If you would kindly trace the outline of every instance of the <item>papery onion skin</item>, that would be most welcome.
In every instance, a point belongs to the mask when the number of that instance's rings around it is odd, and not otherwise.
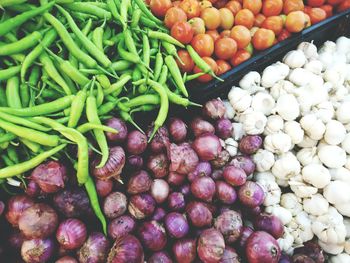
[[[231,247],[226,246],[222,257],[219,262],[220,263],[241,263],[241,260],[235,249]]]
[[[254,232],[254,231],[251,227],[245,226],[243,226],[242,232],[238,242],[241,248],[245,248],[246,243],[248,239]]]
[[[113,117],[107,120],[105,125],[110,127],[113,128],[118,131],[118,133],[114,133],[106,132],[106,136],[109,141],[109,142],[118,144],[123,142],[126,140],[128,133],[127,125],[126,125],[124,121],[118,118]]]
[[[196,138],[192,144],[192,146],[195,151],[200,159],[206,161],[210,161],[216,159],[219,154],[222,150],[222,147],[218,137],[212,134],[210,134],[206,133]]]
[[[123,193],[119,192],[113,192],[107,196],[104,201],[103,206],[103,211],[107,218],[112,219],[116,218],[124,214],[127,208],[127,199],[125,195]]]
[[[214,181],[221,180],[223,179],[223,170],[221,169],[217,169],[213,171],[210,176]]]
[[[212,228],[204,230],[201,234],[200,234],[197,246],[197,252],[199,257],[203,262],[212,263],[219,262],[222,257],[224,253],[225,247],[225,242],[223,237],[221,233],[217,230],[213,228]]]
[[[196,257],[196,239],[195,239],[185,238],[187,239],[182,239],[178,240],[173,244],[172,249],[176,262],[186,263],[190,263],[194,261]]]
[[[163,219],[164,219],[166,215],[166,210],[165,212],[164,208],[160,207],[157,207],[155,210],[154,214],[153,214],[151,219],[156,221],[159,222],[163,221]]]
[[[113,181],[111,179],[107,180],[104,180],[96,179],[95,183],[96,189],[97,192],[100,197],[104,197],[108,196],[111,192],[113,188]]]
[[[167,157],[164,153],[159,153],[161,154],[151,155],[149,158],[147,163],[147,167],[152,173],[156,178],[161,178],[165,177],[168,173],[169,169],[169,161]]]
[[[295,263],[315,263],[315,261],[310,257],[306,255],[302,254],[294,254],[292,258],[292,262]]]
[[[193,181],[191,185],[191,191],[193,195],[197,198],[207,202],[211,202],[213,197],[214,197],[216,189],[215,187],[215,183],[212,178],[206,176],[204,177],[200,177]]]
[[[308,241],[304,243],[302,247],[299,247],[295,248],[294,253],[297,254],[304,254],[308,256],[314,260],[315,262],[316,263],[321,263],[326,262],[326,258],[321,247],[315,242],[313,241]]]
[[[70,256],[65,256],[61,258],[54,262],[57,263],[78,263],[78,261],[74,258]]]
[[[244,185],[241,186],[238,192],[238,197],[241,203],[246,206],[249,207],[253,208],[259,206],[263,203],[265,196],[264,191],[260,185],[256,183],[251,181],[247,181]]]
[[[152,196],[148,194],[138,194],[140,195],[135,195],[131,197],[130,197],[129,201],[128,210],[129,212],[134,218],[139,219],[143,219],[147,217],[152,215],[155,209],[156,203]]]
[[[225,115],[226,109],[224,103],[219,99],[213,99],[211,100],[206,102],[204,106],[203,104],[203,114],[207,117],[213,119],[217,119],[221,118]]]
[[[8,200],[7,207],[7,211],[5,215],[5,216],[7,220],[13,227],[17,227],[19,218],[22,214],[24,210],[25,210],[33,205],[34,205],[34,202],[29,196],[25,195],[15,195]]]
[[[194,171],[199,161],[199,159],[196,153],[189,143],[183,143],[179,145],[173,144],[172,142],[168,148],[168,154],[170,161],[170,171],[175,172],[182,174],[186,174],[190,173]]]
[[[170,212],[172,213],[167,214],[165,218],[165,227],[167,231],[168,234],[172,237],[177,239],[182,238],[188,234],[189,230],[189,226],[187,220],[185,216],[179,213],[175,212]]]
[[[185,198],[189,196],[191,192],[190,186],[189,184],[185,184],[180,187],[180,191],[185,197]]]
[[[130,132],[127,137],[126,148],[129,154],[139,155],[141,154],[146,150],[147,146],[147,136],[139,131],[135,130],[131,132]]]
[[[89,236],[85,243],[83,245],[78,251],[77,254],[79,263],[105,263],[107,258],[109,247],[110,249],[110,243],[106,237],[101,233],[97,232],[92,232]]]
[[[177,173],[175,172],[169,172],[167,180],[168,183],[173,186],[180,186],[184,183],[186,179],[186,175]]]
[[[277,239],[282,237],[284,232],[284,226],[280,219],[276,216],[264,213],[259,215],[255,218],[254,225],[254,229],[264,231],[270,234],[276,239]]]
[[[230,155],[228,151],[224,150],[222,150],[215,159],[210,161],[211,165],[216,169],[222,168],[228,163],[230,159]]]
[[[213,134],[215,133],[215,129],[213,125],[209,122],[201,118],[197,117],[192,120],[190,124],[191,129],[195,137],[198,137],[204,134],[208,133]]]
[[[210,163],[206,161],[202,161],[198,163],[194,171],[188,174],[188,179],[190,182],[194,181],[197,177],[206,176],[210,176],[212,173],[212,168]]]
[[[278,263],[293,263],[292,258],[291,260],[290,256],[284,253],[282,253]],[[324,260],[323,262],[325,262]]]
[[[262,137],[258,135],[246,135],[242,137],[239,143],[239,149],[243,154],[247,154],[250,155],[255,153],[256,152],[261,148],[263,141]]]
[[[126,235],[134,231],[136,227],[136,223],[134,219],[131,217],[127,215],[123,215],[123,216],[118,217],[109,222],[108,227],[108,235],[113,239]]]
[[[186,203],[185,204],[185,199],[183,194],[178,192],[174,192],[170,194],[168,198],[168,207],[170,210],[171,211],[180,211],[184,210]]]
[[[118,146],[114,146],[109,149],[109,157],[106,164],[103,167],[99,168],[95,167],[100,163],[101,158],[100,156],[93,161],[92,166],[92,174],[97,178],[102,180],[106,180],[110,178],[114,178],[119,179],[121,173],[124,167],[126,156],[125,158],[125,153],[122,147]]]
[[[191,201],[186,207],[186,213],[188,217],[188,218],[192,225],[199,228],[207,226],[211,226],[213,218],[212,213],[209,209],[204,203],[195,201]]]
[[[233,127],[231,122],[230,120],[225,118],[220,118],[222,119],[217,120],[215,124],[215,129],[216,133],[220,138],[225,140],[226,139],[232,136]]]
[[[251,175],[255,170],[256,168],[256,166],[251,157],[246,155],[238,155],[233,157],[230,163],[230,165],[240,168],[244,170],[247,176]]]
[[[52,256],[54,252],[54,242],[50,239],[30,239],[32,240],[27,240],[23,242],[21,249],[21,255],[23,260],[27,263],[39,263],[48,262],[49,260]]]
[[[249,263],[277,263],[279,260],[281,255],[281,251],[276,240],[269,234],[263,231],[255,231],[248,239],[246,245],[246,250],[245,248],[247,258]]]
[[[163,126],[158,129],[149,145],[150,150],[154,153],[158,153],[162,152],[166,150],[166,148],[170,142],[169,137],[169,133],[166,127]],[[150,138],[154,129],[154,128],[153,124],[149,129],[147,133],[148,136],[146,137]]]
[[[69,218],[71,219],[65,219],[67,220],[61,222],[57,230],[56,234],[56,238],[57,240],[63,248],[68,249],[76,249],[82,246],[85,241],[87,237],[87,231],[86,227],[83,222],[77,219]]]
[[[127,158],[127,162],[129,166],[132,170],[138,170],[142,169],[142,168],[144,164],[143,158],[141,156],[137,155],[131,155]]]
[[[24,234],[26,238],[35,238],[39,239],[42,238],[46,238],[53,234],[56,229],[58,225],[58,217],[56,212],[49,206],[42,203],[38,203],[33,205],[25,210],[23,212],[19,218],[18,224],[20,231]]]
[[[147,222],[144,222],[140,227],[138,230],[138,235],[142,244],[147,248],[153,251],[159,251],[163,249],[167,243],[167,237],[165,231],[165,230],[160,224],[155,221],[151,221]]]
[[[154,253],[154,254],[149,258],[147,262],[150,263],[173,263],[173,262],[167,252],[163,251],[162,251]]]
[[[178,143],[182,142],[186,139],[187,135],[187,127],[186,125],[181,119],[177,118],[171,118],[168,125],[170,135],[174,142]]]
[[[234,203],[237,199],[237,194],[235,190],[232,186],[227,183],[223,181],[217,181],[215,182],[216,186],[216,195],[217,199],[221,201],[224,204],[230,205]]]
[[[108,255],[107,263],[144,263],[144,252],[142,246],[140,242],[135,236],[131,235],[127,235],[117,239],[114,244]]]
[[[247,179],[247,176],[243,169],[231,165],[228,166],[227,165],[223,171],[223,174],[224,180],[228,183],[233,186],[240,186],[245,184]]]
[[[38,184],[33,180],[29,180],[27,184],[27,188],[25,189],[25,193],[29,196],[33,198],[36,197],[38,197],[42,192]]]
[[[163,203],[168,197],[170,190],[168,183],[165,180],[161,179],[156,179],[152,182],[151,186],[151,190],[150,192],[152,196],[158,204]]]
[[[130,194],[137,194],[141,193],[146,192],[149,190],[150,190],[152,182],[151,178],[147,172],[143,170],[141,170],[132,174],[128,182],[127,187],[127,192]]]
[[[221,232],[221,233],[224,237],[225,241],[229,244],[231,244],[238,240],[242,233],[243,228],[243,224],[242,219],[240,214],[235,211],[231,210],[228,210],[219,215],[215,220],[215,221],[214,225],[217,230]]]

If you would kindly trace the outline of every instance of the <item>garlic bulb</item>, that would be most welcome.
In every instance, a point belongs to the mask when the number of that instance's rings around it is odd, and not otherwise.
[[[325,168],[322,164],[312,163],[304,166],[301,173],[304,181],[320,189],[324,188],[325,186],[329,184],[331,180],[331,176],[330,173],[327,168]]]
[[[333,105],[330,101],[325,101],[315,105],[312,109],[312,113],[315,114],[316,117],[321,120],[325,123],[327,123],[333,118],[335,113]]]
[[[285,56],[284,55],[283,62],[291,68],[293,69],[295,68],[299,68],[303,67],[307,60],[307,59],[303,51],[301,50],[291,50],[293,51],[289,51]]]
[[[311,139],[309,136],[305,135],[304,136],[303,140],[299,143],[297,145],[301,148],[308,148],[313,147],[317,145],[318,141],[316,140]]]
[[[282,81],[278,81],[270,90],[270,94],[276,101],[281,95],[291,93],[292,95],[295,91],[295,87],[294,84],[287,80],[280,80]]]
[[[298,86],[305,86],[310,83],[314,74],[307,70],[303,68],[294,68],[290,73],[288,79],[293,83]]]
[[[324,139],[328,144],[332,145],[336,145],[341,143],[344,139],[346,134],[346,130],[344,126],[341,122],[334,120],[330,120],[326,125],[326,130],[324,135]]]
[[[295,97],[293,95],[289,94],[283,94],[278,98],[276,106],[276,111],[284,120],[289,121],[295,120],[298,117],[300,113],[299,104]]]
[[[260,149],[254,154],[253,158],[254,162],[256,165],[256,169],[258,172],[262,172],[270,170],[273,165],[275,161],[274,154],[268,150]]]
[[[304,65],[304,69],[305,69],[317,75],[320,75],[322,72],[323,66],[321,61],[317,60],[312,60],[308,62]]]
[[[283,131],[288,135],[289,135],[293,144],[297,144],[303,141],[304,135],[304,131],[299,123],[295,121],[288,121],[284,123],[284,127]]]
[[[334,180],[338,180],[346,182],[350,184],[350,170],[344,167],[340,167],[340,168],[333,169],[329,169],[329,171],[331,175],[331,179]]]
[[[233,130],[233,139],[237,141],[238,140],[239,140],[246,134],[243,128],[243,124],[241,123],[234,122],[233,124],[232,122]]]
[[[265,68],[262,74],[261,83],[263,87],[269,88],[273,87],[277,82],[282,80],[286,78],[288,76],[289,72],[289,68],[286,64],[279,62],[276,63],[271,65]]]
[[[254,111],[246,114],[245,115],[243,123],[243,128],[246,133],[250,135],[256,135],[261,134],[264,130],[267,120],[266,116],[263,113]]]
[[[345,150],[344,150],[338,146],[330,145],[325,145],[318,150],[318,156],[322,163],[326,166],[330,168],[339,168],[345,165],[346,161],[346,154]]]
[[[312,42],[303,42],[299,44],[297,48],[298,50],[302,51],[307,59],[316,59],[318,57],[317,48]]]
[[[267,93],[263,92],[258,92],[252,97],[252,101],[251,106],[252,107],[254,111],[258,111],[263,113],[263,114],[267,115],[271,114],[272,109],[275,107],[275,101],[271,95]]]
[[[316,187],[306,184],[302,179],[301,175],[299,175],[294,177],[289,180],[289,184],[291,189],[298,197],[303,198],[311,197],[312,195],[316,194],[318,190]]]
[[[303,148],[298,151],[296,155],[297,158],[300,163],[304,166],[305,166],[312,163],[321,163],[318,157],[317,152],[317,147],[313,147],[311,148]]]
[[[292,147],[292,142],[290,136],[282,132],[277,132],[279,133],[274,133],[266,136],[264,142],[264,148],[267,150],[277,154],[282,154],[288,152]]]
[[[224,105],[226,110],[225,113],[224,117],[228,119],[233,119],[235,115],[235,112],[232,106],[228,100],[223,100]]]
[[[300,198],[293,193],[285,193],[281,195],[281,203],[280,201],[281,206],[285,208],[291,212],[293,216],[295,216],[301,212],[302,212],[302,209],[301,198]]]
[[[349,52],[350,52],[350,39],[346,37],[342,36],[338,38],[336,42],[337,51],[341,53],[345,54]]]
[[[267,121],[266,126],[264,131],[264,135],[267,135],[279,132],[280,131],[283,129],[284,123],[283,119],[278,115],[270,115],[267,119]]]
[[[328,211],[329,205],[328,201],[320,194],[316,193],[318,194],[313,195],[309,198],[304,199],[303,201],[303,205],[304,211],[312,215],[317,216],[324,214]]]
[[[238,142],[236,141],[232,138],[227,138],[229,139],[226,139],[224,143],[224,147],[228,152],[231,157],[235,156],[236,154],[237,156],[238,150]]]
[[[345,79],[345,76],[339,71],[333,68],[329,68],[331,69],[327,69],[323,74],[323,76],[324,80],[331,83],[335,86],[339,85],[343,83]]]
[[[290,152],[281,155],[275,162],[271,170],[275,177],[278,178],[283,179],[285,180],[293,177],[300,173],[301,169],[300,164],[295,155]]]
[[[347,133],[345,136],[343,141],[342,142],[341,147],[345,150],[347,154],[350,154],[350,133]]]
[[[311,139],[318,140],[322,139],[324,133],[326,129],[326,127],[322,121],[318,119],[317,118],[314,114],[309,114],[301,118],[300,123],[305,132]]]
[[[261,77],[259,73],[255,71],[252,71],[247,74],[240,80],[239,85],[242,89],[246,90],[251,94],[252,94],[259,90],[264,90],[262,89],[264,88],[260,87]]]
[[[233,87],[229,93],[228,96],[228,98],[233,108],[236,112],[243,112],[249,108],[251,104],[252,99],[248,91],[241,89],[242,88]]]
[[[292,219],[292,217],[293,217],[291,212],[285,208],[281,206],[277,205],[272,205],[274,206],[268,206],[265,208],[265,212],[276,216],[279,218],[284,225],[288,224]]]
[[[344,124],[350,123],[350,110],[349,112],[350,105],[350,101],[345,101],[340,104],[341,105],[337,108],[336,112],[336,116],[337,120]]]

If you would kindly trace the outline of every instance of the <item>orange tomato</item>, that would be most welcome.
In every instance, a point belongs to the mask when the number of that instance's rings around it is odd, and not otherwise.
[[[255,49],[258,50],[263,50],[268,48],[272,46],[274,42],[275,38],[275,35],[273,31],[269,29],[259,28],[255,33],[252,39],[252,43]]]
[[[237,50],[237,46],[236,41],[231,38],[225,37],[227,38],[222,38],[216,41],[215,44],[215,54],[217,58],[226,60],[232,58],[234,54],[235,54]]]
[[[222,32],[221,30],[220,37],[221,38],[223,38],[230,37],[231,31],[232,30],[223,30]]]
[[[231,32],[230,37],[235,40],[239,49],[242,49],[249,45],[249,44],[251,41],[251,35],[249,29],[244,26],[240,25],[235,25],[231,30]]]
[[[279,16],[269,16],[271,17],[267,17],[264,22],[263,22],[261,27],[264,28],[272,30],[275,34],[276,35],[277,35],[282,31],[283,27],[283,19]]]
[[[208,57],[212,55],[214,51],[214,42],[212,38],[212,37],[207,34],[196,34],[198,35],[194,36],[191,42],[192,47],[193,47],[198,54],[202,57]]]
[[[211,68],[215,74],[217,74],[218,68],[217,64],[216,64],[215,60],[210,57],[202,57],[202,58]],[[213,78],[212,76],[208,74],[205,74],[197,78],[198,81],[203,82],[208,82],[212,80]],[[195,66],[193,70],[194,74],[199,73],[203,71],[197,66]]]
[[[179,57],[183,63],[183,64],[179,61],[176,58],[176,62],[178,66],[182,72],[186,72],[188,73],[192,71],[195,65],[195,64],[187,50],[181,49],[183,50],[178,50],[178,52],[177,52]]]
[[[333,14],[333,6],[328,4],[321,6],[320,8],[324,10],[326,12],[327,18],[332,16]]]
[[[307,25],[308,22],[305,13],[301,11],[294,11],[290,13],[287,16],[285,24],[285,28],[290,32],[295,33],[302,31]]]
[[[255,16],[254,25],[254,26],[259,27],[261,27],[262,24],[266,18],[263,14],[258,14]]]
[[[350,9],[350,1],[348,0],[343,1],[342,4],[341,2],[337,8],[338,13],[339,12],[342,12],[346,10]]]
[[[278,15],[282,12],[283,8],[283,1],[281,0],[265,0],[263,3],[262,9],[262,13],[266,16],[273,16]]]
[[[251,54],[247,51],[243,49],[239,50],[238,50],[231,60],[230,61],[230,62],[232,66],[236,66],[242,63],[250,58],[251,58]]]
[[[325,11],[323,9],[316,7],[314,8],[312,8],[308,14],[310,18],[311,24],[315,24],[320,22],[325,19],[326,19],[327,15]]]
[[[260,11],[262,7],[262,1],[260,0],[243,0],[243,7],[244,9],[248,9],[255,15],[257,15]]]
[[[211,30],[215,29],[219,27],[221,23],[221,18],[219,10],[213,7],[209,8],[207,8],[202,11],[201,13],[201,17],[203,20],[205,24],[206,28]]]
[[[212,38],[214,42],[220,38],[220,36],[217,30],[210,30],[206,31],[206,33],[207,34],[212,37]]]
[[[309,14],[311,11],[312,7],[308,6],[305,6],[303,12],[307,14]]]
[[[151,10],[153,14],[159,17],[164,17],[168,9],[172,7],[172,2],[169,0],[151,0],[149,5]]]
[[[189,20],[190,19],[194,17],[198,17],[200,14],[200,6],[198,1],[196,0],[184,0],[180,3],[179,7],[184,10]]]
[[[329,4],[334,6],[339,4],[343,2],[345,0],[327,0],[327,4]]]
[[[181,1],[173,1],[172,3],[174,7],[179,7],[181,3]]]
[[[235,17],[235,25],[242,25],[250,29],[254,24],[254,14],[248,9],[243,9],[239,11],[238,12]]]
[[[209,1],[203,0],[205,1],[200,1],[199,6],[200,4],[200,9],[202,12],[205,8],[212,7],[212,3]]]
[[[312,7],[318,7],[322,6],[325,2],[327,0],[307,0],[307,4]]]
[[[230,64],[224,60],[217,60],[216,62],[218,67],[217,74],[218,75],[220,75],[228,71],[232,68]]]
[[[230,9],[230,11],[234,14],[232,15],[236,15],[238,11],[242,9],[242,7],[241,3],[235,0],[231,1],[230,1],[224,6],[229,9]]]
[[[172,7],[166,11],[164,22],[165,24],[169,29],[177,22],[185,22],[187,21],[187,17],[186,14],[181,8],[177,7]]]
[[[288,30],[284,29],[283,28],[280,34],[279,34],[277,39],[278,41],[279,42],[280,42],[290,37],[291,35],[291,34]]]
[[[234,23],[234,16],[231,11],[227,8],[223,8],[219,9],[221,20],[220,27],[223,29],[231,29]]]
[[[290,13],[290,12],[297,11],[302,11],[304,8],[304,4],[302,0],[285,0],[283,7],[283,11],[286,15]]]

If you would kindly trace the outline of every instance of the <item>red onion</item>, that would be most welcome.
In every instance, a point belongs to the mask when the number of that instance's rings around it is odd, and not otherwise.
[[[170,142],[169,137],[169,133],[166,127],[163,126],[158,129],[149,145],[151,152],[155,153],[159,153],[165,150],[166,150],[166,148]],[[147,134],[148,136],[146,137],[150,138],[154,129],[154,128],[153,124],[148,131]]]
[[[165,230],[160,224],[155,221],[150,221],[148,222],[144,222],[141,226],[138,231],[138,235],[142,244],[147,248],[153,251],[158,251],[162,250],[165,246],[167,242],[167,238],[166,235]]]
[[[282,237],[284,232],[284,228],[283,224],[279,218],[273,215],[272,215],[264,213],[256,217],[254,223],[254,229],[264,231],[270,234],[276,239],[280,238]]]
[[[19,218],[18,223],[19,228],[26,238],[46,238],[50,236],[56,230],[58,223],[58,217],[55,211],[51,207],[47,205],[42,203],[38,203],[33,205],[25,210],[23,212]]]
[[[203,231],[200,235],[198,242],[197,248],[197,252],[199,257],[203,262],[212,263],[219,262],[222,257],[224,253],[225,248],[225,244],[224,239],[221,233],[215,229],[214,228],[210,228]]]
[[[226,109],[224,103],[219,99],[213,99],[209,101],[205,103],[205,104],[203,107],[203,114],[208,117],[212,119],[217,119],[221,118],[225,115]]]
[[[245,248],[246,244],[246,243],[248,239],[254,232],[254,231],[251,227],[243,226],[243,229],[241,235],[239,239],[239,244],[241,248]]]
[[[186,197],[188,197],[191,192],[190,185],[188,184],[184,184],[186,185],[182,185],[180,188],[180,192]]]
[[[144,163],[142,157],[138,155],[132,155],[128,157],[127,161],[130,167],[134,170],[138,170],[142,168]]]
[[[175,172],[169,172],[167,180],[170,185],[177,186],[181,186],[184,182],[186,179],[186,175],[177,173]]]
[[[207,226],[211,226],[213,218],[212,213],[205,204],[201,202],[194,201],[190,203],[189,203],[186,208],[186,213],[192,225],[199,228]]]
[[[142,170],[138,171],[131,176],[127,185],[127,192],[130,194],[137,194],[141,193],[146,192],[151,189],[152,180],[148,173],[146,171]]]
[[[152,215],[155,209],[156,203],[152,196],[148,194],[141,194],[130,197],[129,203],[128,210],[131,215],[137,219],[143,219],[147,217]]]
[[[105,180],[96,179],[95,183],[96,189],[97,192],[100,197],[105,197],[110,194],[113,188],[113,181],[111,179]]]
[[[107,263],[144,263],[144,254],[143,249],[138,239],[132,235],[127,235],[116,239],[114,244],[108,255]]]
[[[310,257],[306,255],[302,254],[295,254],[294,256],[293,254],[292,261],[294,263],[315,263],[315,261]]]
[[[220,138],[225,140],[226,139],[232,136],[233,127],[231,122],[230,120],[225,118],[220,118],[222,119],[217,120],[215,124],[215,129],[216,133]]]
[[[35,168],[31,174],[30,179],[37,183],[41,190],[46,193],[53,193],[57,192],[65,187],[65,183],[67,180],[67,172],[65,166],[60,163],[56,161],[50,161],[45,163],[41,164]]]
[[[218,170],[214,170],[210,176],[212,179],[216,181],[216,180],[220,180],[223,179],[223,170],[221,169],[216,169]]]
[[[231,247],[228,247],[226,246],[222,257],[219,263],[240,263],[241,261],[241,260],[235,249]]]
[[[23,242],[21,249],[21,255],[23,260],[27,263],[35,263],[48,262],[49,260],[52,256],[54,252],[54,242],[50,239],[30,239],[32,240],[27,240]]]
[[[27,185],[27,189],[26,187],[25,192],[28,196],[32,197],[36,197],[40,195],[41,194],[41,190],[38,184],[33,180],[29,180],[28,184]]]
[[[292,263],[292,260],[289,255],[288,255],[284,253],[282,253],[278,263]],[[323,262],[325,262],[324,260]]]
[[[221,232],[224,237],[225,241],[230,244],[231,244],[237,240],[241,235],[243,228],[243,224],[242,219],[240,214],[235,211],[231,210],[228,210],[219,215],[215,220],[215,221],[214,225],[217,230]]]
[[[230,163],[230,165],[240,168],[244,170],[247,176],[248,176],[254,172],[256,167],[256,166],[251,157],[250,156],[238,155],[233,157]]]
[[[221,181],[217,181],[215,182],[216,186],[216,196],[223,204],[227,204],[230,205],[234,203],[235,202],[237,198],[237,194],[235,190],[232,186],[225,182]]]
[[[211,201],[214,195],[216,190],[215,187],[215,182],[210,177],[206,176],[204,177],[200,177],[193,181],[191,185],[191,191],[193,195],[194,196],[199,199],[209,202]]]
[[[248,239],[246,245],[246,255],[249,263],[278,263],[279,259],[281,255],[281,251],[276,240],[269,234],[263,231],[255,231]]]
[[[241,186],[238,192],[238,197],[241,203],[246,206],[250,207],[254,207],[259,206],[263,203],[265,196],[264,191],[261,186],[256,183],[251,181],[247,181],[244,185]]]
[[[105,263],[107,258],[109,247],[110,249],[110,244],[108,240],[102,233],[96,232],[92,232],[89,236],[88,238],[81,248],[78,250],[77,255],[79,263]]]
[[[113,239],[126,235],[134,231],[136,226],[136,224],[135,220],[131,217],[127,215],[123,215],[114,219],[109,223],[108,228],[108,235]]]
[[[177,118],[171,118],[168,125],[169,131],[171,136],[173,140],[174,141],[178,143],[182,142],[186,139],[187,135],[187,127],[186,125],[181,119]]]
[[[210,176],[212,173],[212,168],[210,163],[205,161],[202,161],[198,163],[194,171],[188,174],[188,180],[191,182],[197,178],[197,177],[206,176]]]
[[[224,150],[222,150],[214,160],[210,161],[210,162],[213,167],[213,168],[218,169],[223,167],[228,163],[230,159],[230,155],[228,151]]]
[[[190,173],[194,171],[197,165],[199,160],[197,155],[196,153],[188,143],[183,143],[179,145],[173,144],[171,144],[168,148],[168,155],[171,163],[170,166],[170,171],[175,172],[182,174],[186,174]]]
[[[12,226],[17,227],[19,218],[22,214],[24,210],[25,210],[33,205],[34,205],[34,201],[29,197],[25,195],[15,195],[10,198],[7,204],[7,211],[5,215],[7,220]]]
[[[127,137],[126,147],[127,151],[131,154],[138,155],[142,153],[146,150],[147,146],[147,136],[139,131],[135,130],[131,132],[130,132]]]
[[[65,256],[61,258],[56,261],[55,263],[78,263],[78,261],[74,258],[70,256]]]
[[[231,165],[228,166],[227,165],[223,171],[223,176],[226,182],[234,186],[240,186],[245,184],[246,182],[247,176],[243,169]]]
[[[218,137],[212,134],[207,133],[200,136],[195,139],[192,145],[193,148],[196,152],[201,160],[208,161],[213,160],[218,157],[218,156],[222,149],[222,147]]]
[[[103,167],[99,168],[95,167],[100,163],[101,158],[100,156],[96,159],[93,162],[92,168],[92,172],[95,177],[99,179],[106,180],[113,177],[114,178],[119,179],[121,173],[124,167],[125,163],[125,153],[122,147],[118,146],[114,146],[109,149],[109,157],[107,162]]]
[[[81,218],[86,216],[92,214],[92,212],[87,194],[83,188],[75,188],[71,189],[66,189],[56,194],[53,198],[54,204],[57,209],[66,217],[70,218],[71,217],[77,217]]]
[[[118,118],[113,117],[107,120],[105,125],[110,127],[113,128],[118,131],[118,133],[114,133],[106,132],[106,136],[110,143],[121,143],[125,141],[127,137],[128,133],[128,132],[127,126],[124,121]]]
[[[243,211],[243,213],[246,217],[250,218],[254,218],[253,219],[259,215],[263,212],[263,208],[262,210],[261,206],[257,206],[255,207],[245,207]]]
[[[159,153],[161,154],[151,155],[149,158],[147,164],[147,168],[153,173],[154,177],[159,178],[165,177],[168,173],[169,169],[169,161],[167,157],[164,153]]]
[[[246,135],[242,137],[239,143],[239,149],[243,154],[247,154],[249,155],[253,154],[262,146],[263,140],[261,136],[257,135]]]
[[[8,238],[8,242],[10,246],[10,248],[16,251],[18,251],[21,247],[25,239],[25,238],[22,233],[16,230],[17,231],[11,232]]]
[[[87,232],[86,227],[83,222],[79,221],[81,220],[71,218],[61,222],[57,230],[56,235],[57,240],[62,247],[66,249],[76,249],[82,246],[85,241],[87,237]]]
[[[192,130],[195,137],[198,137],[204,134],[211,133],[209,134],[214,134],[215,130],[214,126],[209,122],[200,118],[196,117],[198,118],[193,119],[190,125],[191,129]]]
[[[153,214],[151,219],[156,221],[159,222],[164,220],[162,219],[164,219],[166,215],[166,211],[162,208],[161,207],[157,207],[155,210],[154,214]]]
[[[104,201],[103,206],[103,211],[107,218],[112,219],[116,218],[124,214],[127,208],[127,199],[125,195],[123,193],[119,192],[113,192],[107,196]]]
[[[161,179],[155,179],[152,184],[151,186],[151,190],[150,192],[152,196],[158,204],[162,203],[168,198],[169,192],[170,191],[168,183],[165,180]]]
[[[147,262],[150,263],[171,263],[173,262],[167,252],[162,251],[154,253],[150,258],[149,258]]]
[[[165,227],[168,233],[171,237],[179,239],[187,235],[189,231],[189,226],[187,220],[185,216],[179,213],[175,212],[170,212],[172,213],[167,214],[165,218]]]
[[[168,207],[170,210],[171,211],[180,211],[184,210],[185,206],[185,199],[183,194],[179,192],[174,192],[170,194],[168,198]]]
[[[303,244],[305,246],[295,248],[294,253],[295,254],[302,254],[306,255],[315,261],[315,263],[321,263],[326,262],[326,259],[322,249],[316,242],[310,241],[308,241]]]
[[[186,263],[190,263],[194,261],[196,257],[196,239],[181,239],[176,241],[173,245],[172,250],[175,258],[177,262]]]

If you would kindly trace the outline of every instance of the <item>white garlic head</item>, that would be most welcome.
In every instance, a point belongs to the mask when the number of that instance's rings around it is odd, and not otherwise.
[[[251,106],[252,107],[254,111],[258,111],[261,112],[266,115],[270,115],[272,111],[272,110],[275,106],[275,101],[271,95],[267,93],[263,92],[258,92],[252,97],[252,101]]]
[[[267,117],[267,121],[266,126],[264,130],[264,135],[268,135],[271,134],[276,133],[282,130],[284,125],[284,120],[278,115],[271,115]]]
[[[283,131],[288,135],[289,135],[293,144],[297,144],[303,141],[304,135],[304,131],[299,123],[295,121],[288,121],[284,123],[284,127]]]
[[[282,94],[277,100],[276,107],[276,111],[284,120],[289,121],[295,120],[298,116],[299,116],[300,112],[299,104],[297,100],[294,95],[288,94]]]

